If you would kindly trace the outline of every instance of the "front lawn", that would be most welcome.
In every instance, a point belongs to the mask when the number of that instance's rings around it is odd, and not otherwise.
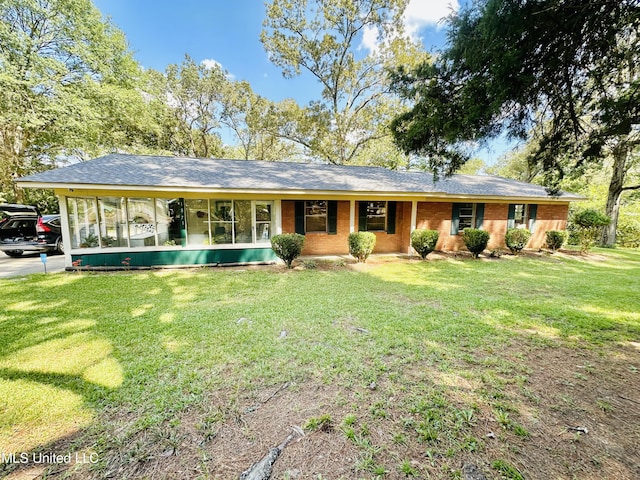
[[[600,250],[588,257],[565,255],[468,259],[372,261],[366,265],[321,264],[322,268],[288,271],[279,267],[40,275],[0,280],[0,451],[5,462],[0,474],[64,474],[72,478],[234,478],[291,434],[293,425],[304,429],[305,437],[290,444],[275,464],[273,478],[462,478],[464,464],[473,464],[489,478],[603,478],[628,479],[640,477],[640,387],[640,251]],[[33,462],[40,453],[73,454],[72,462]],[[8,464],[9,453],[26,453],[30,462]]]

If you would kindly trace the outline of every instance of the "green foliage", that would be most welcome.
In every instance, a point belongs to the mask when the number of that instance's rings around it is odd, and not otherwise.
[[[153,138],[153,117],[146,115],[145,102],[138,84],[140,70],[128,48],[124,35],[109,21],[104,19],[90,0],[52,0],[44,2],[29,0],[7,0],[0,3],[0,136],[0,156],[2,163],[0,170],[0,189],[9,200],[24,203],[31,200],[13,183],[14,176],[23,176],[55,167],[59,159],[88,157],[114,148],[131,149],[144,148]]]
[[[545,237],[545,241],[548,248],[553,252],[561,248],[565,242],[567,238],[567,233],[564,231],[551,230],[546,232]]]
[[[293,102],[283,103],[282,117],[288,120],[279,130],[282,137],[301,145],[308,154],[332,163],[370,162],[372,152],[376,161],[386,162],[387,155],[380,155],[380,150],[385,150],[392,159],[400,154],[395,147],[383,141],[389,118],[402,108],[397,98],[389,94],[389,83],[387,71],[401,64],[413,65],[428,58],[425,52],[401,33],[403,29],[402,15],[407,3],[401,0],[351,0],[307,1],[271,0],[266,3],[266,14],[261,40],[270,60],[281,69],[285,78],[293,78],[308,72],[319,81],[319,95],[307,107],[301,107]],[[362,55],[362,37],[357,33],[368,29],[377,32],[381,37],[376,52]],[[357,141],[352,140],[357,131]]]
[[[356,232],[349,234],[348,239],[349,253],[360,262],[364,263],[372,252],[375,246],[377,240],[375,234],[371,232]]]
[[[422,258],[425,260],[428,254],[435,250],[439,236],[439,232],[437,230],[415,229],[411,234],[411,245]]]
[[[596,242],[601,232],[602,228],[608,225],[611,221],[609,217],[594,209],[582,209],[573,213],[570,220],[574,227],[579,241],[582,252],[587,252]]]
[[[630,248],[636,248],[640,247],[640,221],[633,219],[622,218],[618,220],[616,240],[617,245]]]
[[[515,138],[527,138],[534,131],[538,141],[530,162],[540,165],[554,187],[565,173],[579,167],[586,158],[599,161],[609,140],[628,141],[637,118],[637,109],[628,107],[639,102],[640,39],[635,33],[638,27],[637,0],[579,3],[581,2],[485,0],[467,3],[456,15],[449,16],[449,44],[433,65],[424,65],[412,70],[398,70],[394,76],[394,88],[407,100],[415,103],[413,109],[397,116],[390,125],[397,144],[407,153],[415,153],[429,158],[429,167],[437,173],[453,173],[469,159],[468,141],[495,138],[505,131]],[[586,116],[591,119],[586,125],[583,120]]]
[[[493,469],[498,471],[504,478],[511,480],[525,480],[523,475],[514,467],[505,461],[501,460],[495,460],[491,465]]]
[[[303,428],[306,431],[312,432],[317,431],[331,431],[333,428],[333,424],[332,419],[330,414],[324,414],[319,417],[313,417],[308,420],[305,424]]]
[[[301,254],[304,244],[305,236],[295,233],[286,233],[284,234],[276,235],[271,238],[271,242],[272,248],[277,257],[284,261],[287,267],[288,268],[292,268],[292,262]]]
[[[478,229],[466,228],[463,232],[463,241],[468,250],[472,253],[474,258],[478,257],[480,253],[486,249],[490,238],[490,234],[486,231]]]
[[[508,229],[505,235],[505,243],[506,245],[515,256],[524,248],[531,237],[530,231],[526,229],[510,228],[512,229]]]

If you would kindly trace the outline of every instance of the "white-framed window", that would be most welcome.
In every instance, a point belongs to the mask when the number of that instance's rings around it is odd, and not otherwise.
[[[312,200],[310,201],[305,201],[304,208],[305,232],[327,232],[328,204],[327,200]]]
[[[474,228],[475,224],[476,210],[476,204],[472,203],[464,203],[459,205],[459,220],[458,229],[461,233],[465,228]]]
[[[514,228],[528,229],[529,219],[529,206],[526,204],[514,204]]]
[[[387,201],[369,201],[367,204],[367,216],[366,231],[386,231],[387,223]]]

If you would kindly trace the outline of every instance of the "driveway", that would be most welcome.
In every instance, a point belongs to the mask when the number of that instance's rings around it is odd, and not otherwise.
[[[0,252],[0,278],[23,275],[34,273],[44,273],[44,266],[41,260],[39,252],[31,253],[25,253],[22,257],[14,258],[7,256],[2,252]],[[59,272],[64,270],[64,255],[53,255],[47,254],[47,273]]]

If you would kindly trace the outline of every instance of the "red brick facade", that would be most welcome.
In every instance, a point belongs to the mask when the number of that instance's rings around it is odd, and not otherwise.
[[[451,235],[453,202],[417,202],[416,228],[436,230],[440,232],[437,250],[454,251],[465,250],[461,234]],[[348,254],[348,236],[350,232],[350,201],[338,201],[337,234],[317,233],[310,233],[306,235],[303,255]],[[395,233],[375,232],[377,241],[374,253],[408,253],[410,244],[412,202],[408,201],[404,202],[397,201]],[[543,247],[545,240],[545,232],[549,230],[565,230],[568,213],[568,204],[538,204],[534,232],[527,246],[533,249]],[[505,248],[504,240],[508,222],[509,203],[485,203],[482,228],[492,235],[487,249]],[[295,230],[295,201],[282,200],[282,232],[292,234]],[[354,230],[358,231],[358,203],[355,201]]]

